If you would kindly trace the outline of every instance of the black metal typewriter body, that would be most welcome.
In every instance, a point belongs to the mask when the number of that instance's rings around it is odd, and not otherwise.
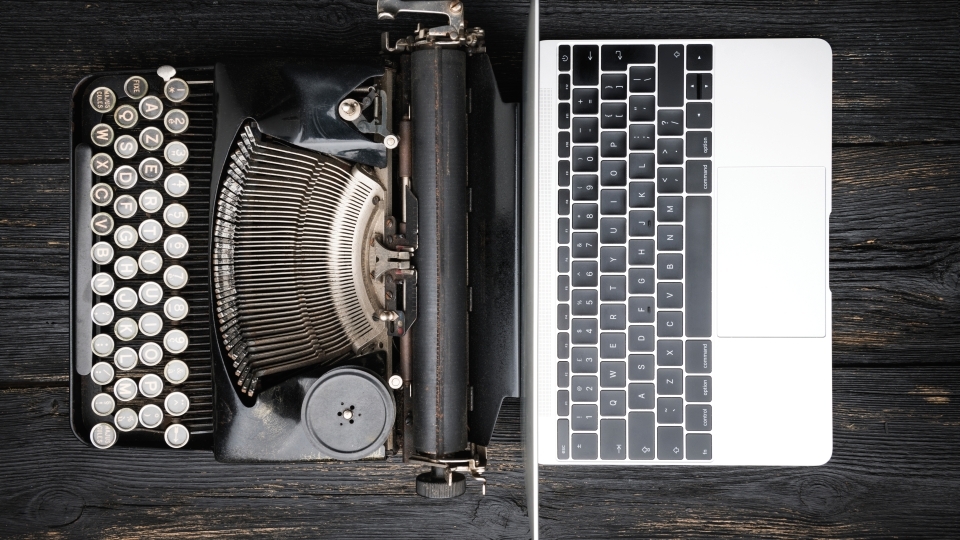
[[[482,480],[486,452],[503,398],[519,396],[518,339],[518,108],[501,101],[484,47],[483,30],[465,27],[460,3],[439,7],[451,25],[424,29],[394,43],[384,34],[382,62],[371,64],[281,60],[89,75],[76,87],[72,101],[71,362],[71,424],[78,438],[98,448],[133,446],[211,449],[219,461],[245,462],[383,459],[396,454],[430,469],[417,477],[417,493],[432,498],[463,494],[466,474]],[[436,3],[380,1],[379,17],[391,18],[401,11],[433,12]]]

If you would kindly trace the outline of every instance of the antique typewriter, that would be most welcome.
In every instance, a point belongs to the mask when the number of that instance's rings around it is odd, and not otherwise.
[[[71,423],[77,437],[99,449],[123,446],[212,449],[217,460],[231,462],[382,460],[396,455],[426,471],[416,477],[416,492],[430,498],[454,497],[464,492],[466,475],[483,481],[486,451],[503,398],[519,395],[518,350],[518,108],[501,101],[485,49],[483,29],[465,27],[461,2],[379,0],[378,16],[389,20],[403,10],[446,15],[450,25],[418,28],[412,36],[393,41],[384,33],[382,61],[375,64],[284,61],[104,73],[86,77],[76,88],[72,100],[71,363]]]

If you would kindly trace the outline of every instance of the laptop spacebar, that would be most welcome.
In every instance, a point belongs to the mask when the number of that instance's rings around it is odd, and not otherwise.
[[[687,258],[686,289],[686,316],[685,327],[687,337],[712,337],[712,198],[708,196],[687,196],[685,209],[686,227],[685,249]]]

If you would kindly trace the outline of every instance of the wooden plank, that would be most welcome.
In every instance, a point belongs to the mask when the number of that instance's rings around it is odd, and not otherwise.
[[[491,447],[488,496],[482,498],[475,483],[468,485],[468,494],[452,501],[426,501],[413,494],[411,479],[415,468],[396,463],[244,465],[216,464],[210,453],[116,449],[98,452],[76,441],[69,429],[65,388],[0,390],[0,451],[5,457],[5,481],[0,484],[0,530],[8,534],[37,534],[53,531],[70,536],[176,536],[185,538],[263,536],[379,537],[388,530],[398,538],[528,538],[525,519],[518,402],[512,399],[504,409]],[[913,536],[919,530],[939,537],[960,534],[960,510],[947,495],[960,489],[960,466],[956,459],[960,418],[960,366],[930,368],[836,369],[834,377],[835,444],[833,458],[825,467],[805,468],[601,468],[553,467],[541,473],[541,509],[543,538],[685,537],[760,536],[769,538],[806,537],[832,538]]]
[[[0,259],[3,263],[0,273],[0,298],[35,298],[39,296],[66,297],[69,291],[69,229],[70,223],[69,164],[0,165],[0,239]]]
[[[23,386],[52,385],[66,385],[69,379],[70,364],[69,359],[69,302],[67,298],[6,301],[0,313],[0,346],[5,351],[0,365],[0,388]]]
[[[0,144],[0,162],[68,159],[69,100],[74,85],[84,76],[102,70],[151,68],[162,64],[203,65],[230,58],[311,57],[348,61],[377,58],[380,32],[388,30],[396,37],[410,32],[417,18],[409,15],[400,22],[376,21],[373,4],[359,0],[232,2],[209,3],[185,0],[146,4],[128,1],[96,3],[50,0],[39,10],[35,2],[7,2],[0,18],[0,48],[6,55],[0,69],[0,94],[10,106],[0,109],[0,123],[18,126],[17,135]],[[542,30],[544,38],[663,38],[824,37],[834,49],[834,139],[837,143],[960,140],[960,116],[955,96],[960,94],[960,52],[957,9],[935,0],[911,2],[909,8],[880,0],[848,6],[816,1],[755,3],[737,0],[711,4],[708,12],[697,2],[603,2],[586,11],[582,2],[563,0],[543,5]],[[513,0],[475,0],[466,7],[469,23],[487,29],[487,40],[502,92],[511,101],[520,100],[523,39],[528,2]]]

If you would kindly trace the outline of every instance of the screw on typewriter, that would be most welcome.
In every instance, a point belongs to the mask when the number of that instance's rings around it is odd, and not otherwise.
[[[484,30],[465,26],[463,3],[459,0],[423,1],[377,0],[379,19],[393,19],[401,12],[445,15],[450,24],[436,27],[418,26],[414,34],[391,43],[388,32],[383,34],[382,50],[395,56],[401,68],[398,85],[408,101],[397,103],[406,114],[399,124],[399,176],[403,194],[401,201],[405,225],[386,222],[383,249],[413,250],[412,260],[417,272],[416,295],[405,294],[411,289],[403,287],[405,306],[415,301],[419,319],[415,328],[401,314],[385,313],[383,318],[400,337],[401,366],[406,390],[403,394],[404,460],[429,466],[430,470],[416,477],[417,494],[431,498],[457,497],[465,492],[465,474],[479,480],[485,494],[486,448],[468,441],[468,413],[472,406],[468,351],[469,288],[467,278],[467,224],[469,208],[467,188],[467,118],[466,87],[467,55],[484,52]],[[375,272],[390,268],[398,262],[386,252],[376,253]],[[344,102],[340,114],[353,116],[356,105]],[[404,277],[402,271],[393,269],[386,282]],[[418,230],[410,230],[410,222],[418,223]]]

